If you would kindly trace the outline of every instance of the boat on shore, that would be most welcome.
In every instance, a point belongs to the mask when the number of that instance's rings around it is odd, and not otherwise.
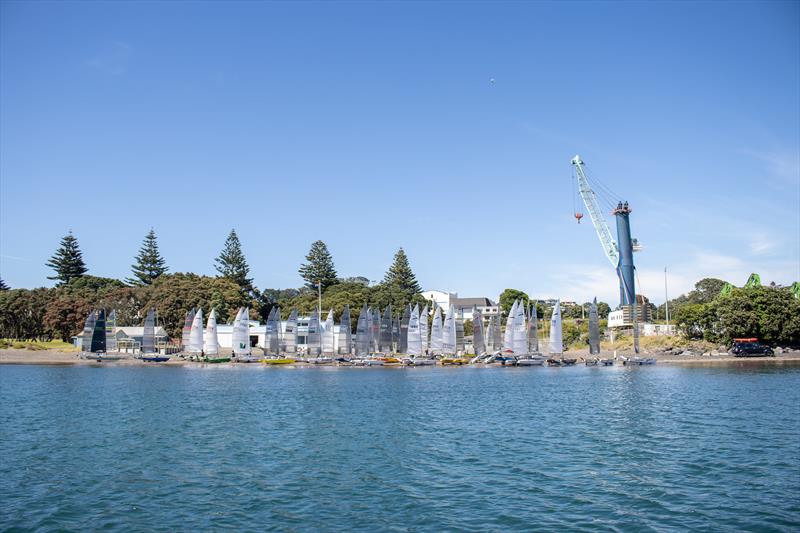
[[[124,356],[116,354],[109,354],[106,350],[106,330],[105,309],[91,310],[85,322],[82,339],[82,349],[78,356],[80,359],[89,360],[93,360],[97,362],[122,360]]]
[[[155,308],[150,308],[147,313],[144,323],[142,341],[140,351],[140,361],[151,363],[159,363],[168,361],[171,357],[158,354],[155,347]]]

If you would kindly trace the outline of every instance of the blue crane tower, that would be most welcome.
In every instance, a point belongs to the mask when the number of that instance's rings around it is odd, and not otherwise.
[[[617,237],[615,241],[599,206],[597,195],[590,185],[583,168],[584,163],[577,154],[571,161],[575,168],[578,187],[578,191],[585,205],[605,253],[608,259],[616,271],[619,280],[620,300],[620,306],[631,306],[633,321],[635,350],[638,354],[638,329],[636,313],[635,272],[633,252],[639,249],[638,244],[631,236],[630,223],[630,214],[632,210],[627,202],[619,201],[612,213],[616,218]],[[580,221],[582,214],[576,212],[575,217]]]

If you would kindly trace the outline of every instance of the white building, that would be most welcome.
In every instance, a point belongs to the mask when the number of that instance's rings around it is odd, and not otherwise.
[[[499,305],[490,299],[485,297],[469,298],[456,298],[451,299],[451,303],[454,307],[456,312],[456,317],[465,320],[472,320],[473,316],[473,308],[477,308],[481,313],[483,318],[487,319],[492,316],[497,316],[499,311]]]
[[[437,305],[445,310],[449,309],[452,300],[458,298],[457,293],[452,293],[435,290],[428,290],[421,293],[424,299],[430,302],[429,310],[432,312],[436,304]]]

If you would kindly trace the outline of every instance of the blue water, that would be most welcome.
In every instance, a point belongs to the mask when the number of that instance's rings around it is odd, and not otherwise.
[[[147,531],[448,531],[687,531],[797,531],[800,526],[800,367],[746,366],[703,368],[658,367],[626,368],[414,368],[410,369],[270,368],[242,365],[188,368],[2,366],[0,372],[0,530]]]

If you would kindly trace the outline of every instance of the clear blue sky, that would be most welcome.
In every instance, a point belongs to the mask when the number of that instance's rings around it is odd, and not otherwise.
[[[230,228],[238,230],[258,288],[299,287],[297,269],[314,239],[328,243],[340,275],[381,279],[399,245],[405,247],[422,286],[493,297],[508,286],[536,295],[585,300],[595,295],[617,304],[616,278],[586,217],[579,227],[572,217],[570,157],[579,152],[590,171],[631,203],[633,232],[646,247],[636,258],[643,292],[657,302],[663,301],[663,267],[670,268],[671,292],[678,294],[703,276],[719,276],[741,285],[752,270],[781,284],[800,279],[800,11],[798,2],[495,3],[3,2],[0,7],[0,276],[13,287],[48,286],[46,262],[70,227],[76,233],[92,274],[125,278],[145,233],[153,226],[171,270],[209,274]]]

